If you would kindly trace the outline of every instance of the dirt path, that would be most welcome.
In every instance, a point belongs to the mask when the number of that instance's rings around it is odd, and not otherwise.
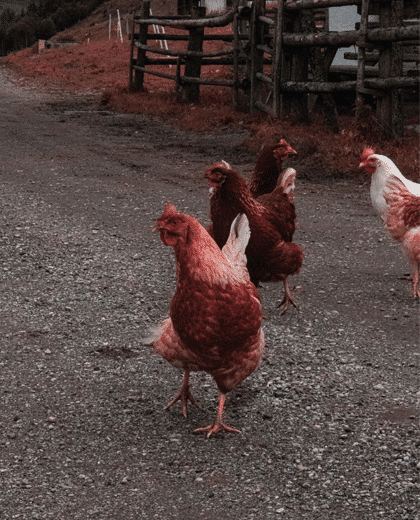
[[[274,307],[282,287],[268,284],[262,288],[267,352],[260,369],[231,394],[225,416],[244,433],[207,439],[191,432],[213,417],[217,399],[216,385],[205,374],[193,374],[193,391],[202,405],[185,420],[179,409],[162,410],[182,380],[176,370],[138,342],[149,327],[167,316],[174,289],[173,253],[150,231],[166,200],[207,223],[209,208],[208,190],[202,172],[222,157],[249,177],[255,157],[241,146],[245,136],[228,132],[206,135],[181,132],[157,120],[102,111],[93,94],[76,96],[25,89],[0,69],[0,365],[1,369],[0,400],[0,518],[125,519],[317,519],[418,519],[419,415],[417,402],[419,357],[418,304],[411,296],[409,283],[399,278],[408,270],[398,247],[391,243],[369,204],[368,186],[342,182],[319,184],[298,180],[295,199],[300,225],[295,238],[307,251],[303,270],[292,281],[301,312],[292,310],[281,318]]]

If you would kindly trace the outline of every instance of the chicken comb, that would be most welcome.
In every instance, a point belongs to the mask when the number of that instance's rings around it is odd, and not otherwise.
[[[221,161],[214,164],[212,166],[210,169],[208,169],[206,173],[209,172],[215,171],[219,169],[231,169],[231,168],[230,164],[223,160],[221,160]]]
[[[375,154],[375,149],[371,147],[365,147],[361,155],[361,161],[368,159],[368,157],[374,154]]]
[[[168,202],[167,201],[164,205],[163,213],[161,217],[159,218],[166,217],[167,217],[171,215],[178,214],[177,208],[172,204]]]

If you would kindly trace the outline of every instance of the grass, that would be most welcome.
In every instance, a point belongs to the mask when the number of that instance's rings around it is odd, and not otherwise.
[[[128,89],[130,44],[125,35],[124,42],[119,41],[113,31],[112,38],[108,39],[108,21],[110,11],[115,18],[117,7],[123,19],[128,18],[134,3],[126,0],[113,0],[105,3],[86,20],[58,35],[53,39],[76,41],[80,45],[38,53],[35,47],[11,54],[4,58],[0,62],[28,80],[55,85],[70,91],[93,91],[101,93],[101,104],[117,111],[132,113],[144,113],[159,117],[187,130],[204,132],[227,128],[247,130],[250,137],[244,143],[256,152],[264,145],[285,137],[299,153],[298,171],[312,178],[323,179],[337,176],[358,179],[366,179],[358,167],[360,155],[365,145],[374,146],[377,152],[391,157],[407,178],[419,181],[419,136],[414,130],[408,130],[403,138],[387,141],[382,138],[382,129],[373,112],[367,107],[361,124],[357,125],[353,116],[341,116],[339,122],[341,131],[337,135],[323,127],[321,117],[315,113],[307,125],[298,124],[292,117],[276,119],[263,114],[253,116],[233,109],[231,89],[221,87],[201,86],[200,101],[196,104],[181,103],[174,91],[174,81],[149,75],[145,75],[145,91],[134,93]],[[231,72],[227,67],[218,66],[211,70],[206,66],[203,74],[228,77]],[[206,50],[213,50],[228,45],[220,42],[206,42]],[[185,42],[169,42],[171,49],[181,46],[185,47]],[[419,120],[417,113],[409,123],[418,124]]]

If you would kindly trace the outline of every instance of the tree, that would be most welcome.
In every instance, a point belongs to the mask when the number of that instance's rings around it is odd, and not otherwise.
[[[53,35],[57,32],[56,27],[52,19],[50,18],[46,18],[48,19],[39,20],[37,27],[36,34],[37,39],[46,40],[50,39]]]
[[[14,11],[9,8],[5,8],[2,12],[0,16],[0,28],[4,30],[8,29],[15,21],[16,19],[16,15]]]
[[[10,51],[17,50],[33,45],[37,41],[36,34],[37,22],[33,17],[25,16],[11,27],[7,32],[6,37],[6,46]]]

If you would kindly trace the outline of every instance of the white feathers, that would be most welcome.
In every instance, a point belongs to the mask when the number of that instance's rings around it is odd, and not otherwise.
[[[294,197],[295,183],[296,175],[297,173],[295,169],[292,168],[288,168],[283,172],[280,184],[283,188],[285,194],[287,195],[290,202],[293,202]]]
[[[155,341],[159,339],[166,325],[167,325],[168,319],[167,319],[163,321],[163,322],[156,326],[149,326],[148,329],[149,334],[147,337],[140,339],[140,343],[144,345],[152,345]]]
[[[372,174],[370,192],[372,204],[377,213],[378,213],[384,221],[387,216],[387,204],[385,198],[385,194],[388,190],[387,185],[387,181],[393,178],[397,178],[401,180],[409,191],[416,196],[420,196],[420,184],[414,182],[406,179],[391,159],[383,155],[375,154],[374,157],[378,158],[376,171]]]
[[[245,253],[245,250],[248,244],[251,234],[248,220],[245,214],[239,214],[234,220],[231,225],[230,233],[226,243],[222,249],[222,253],[229,262],[239,273],[241,278],[245,280],[249,280],[249,274],[246,268],[247,261]]]

